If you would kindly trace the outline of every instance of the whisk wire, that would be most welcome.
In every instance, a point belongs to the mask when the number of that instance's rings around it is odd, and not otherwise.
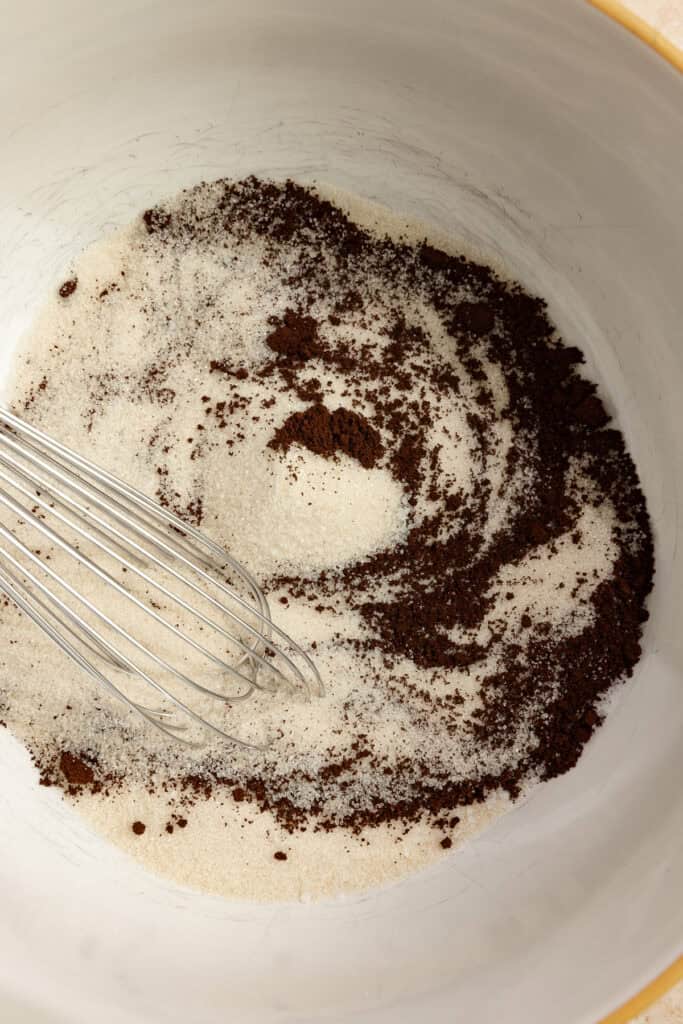
[[[162,626],[187,643],[201,654],[206,656],[222,669],[237,677],[241,681],[251,685],[252,681],[240,673],[230,665],[217,657],[177,627],[170,623],[123,586],[107,572],[54,531],[31,512],[25,509],[12,499],[7,493],[0,489],[0,502],[25,518],[50,541],[70,555],[81,565],[93,573],[127,600],[131,602]],[[37,565],[56,582],[89,608],[93,613],[105,619],[110,627],[118,631],[118,627],[109,618],[104,616],[81,594],[10,533],[8,535],[25,556]],[[190,606],[185,605],[188,610],[199,616]],[[87,536],[86,532],[75,527],[83,536]],[[197,684],[193,684],[199,689],[205,689]]]
[[[62,515],[39,495],[33,494],[21,485],[15,482],[0,470],[0,479],[10,483],[18,491],[33,500],[35,505],[49,512],[54,518],[73,529],[77,534],[114,559],[168,599],[174,602],[242,650],[244,654],[279,677],[282,684],[287,685],[287,679],[272,661],[267,661],[254,649],[229,632],[143,571],[130,559],[119,554],[108,544],[102,542],[90,531]],[[67,550],[82,564],[98,575],[121,594],[141,607],[141,603],[115,580],[66,542],[31,513],[22,510],[23,515],[35,521],[36,527],[55,543]],[[182,582],[221,611],[240,623],[243,629],[248,627],[229,608],[217,601],[190,580],[185,578],[131,540],[130,545],[158,566],[163,568],[176,579]],[[212,660],[215,664],[231,673],[234,669],[191,638],[180,633],[194,648]],[[165,627],[178,635],[178,629],[150,609],[149,614]],[[60,501],[83,515],[86,510],[77,503],[60,497]],[[0,502],[7,504],[16,512],[10,498],[0,490]],[[283,652],[282,657],[286,659],[305,685],[305,678]],[[112,532],[121,539],[125,539],[124,535],[112,527]],[[251,634],[260,641],[263,636],[254,629]],[[265,689],[261,684],[252,679],[255,686]],[[98,523],[107,526],[99,517],[95,517]],[[247,681],[245,677],[237,673],[239,679]],[[204,574],[208,582],[212,579]],[[0,456],[0,466],[4,462]]]
[[[119,496],[132,502],[132,506],[119,506],[124,513],[134,519],[140,518],[140,510],[146,510],[154,519],[163,521],[180,535],[192,538],[199,547],[199,554],[204,547],[213,554],[213,560],[210,564],[220,568],[226,565],[247,583],[254,596],[264,610],[264,616],[269,617],[267,600],[252,574],[240,563],[207,536],[124,481],[105,470],[7,410],[0,408],[0,419],[24,438],[28,438],[44,447],[54,461],[59,458],[71,471],[78,470]],[[310,667],[317,673],[313,661],[309,658]],[[110,495],[108,501],[115,502]]]
[[[246,622],[224,605],[216,604],[218,608],[236,622],[259,643],[267,633],[274,633],[287,644],[291,644],[291,638],[272,621],[266,600],[249,572],[202,534],[185,524],[172,514],[150,502],[146,497],[74,453],[68,452],[78,464],[85,463],[99,476],[114,480],[118,486],[137,495],[146,507],[151,507],[176,529],[180,529],[200,538],[202,543],[212,548],[219,556],[222,562],[232,568],[256,590],[260,602],[267,612],[256,610],[231,588],[210,576],[183,553],[168,544],[168,538],[158,539],[150,538],[144,528],[134,526],[131,520],[139,517],[124,508],[125,515],[121,515],[111,508],[111,500],[105,495],[98,496],[96,488],[87,489],[64,474],[59,467],[50,468],[40,454],[28,456],[32,462],[54,475],[71,488],[86,496],[94,504],[105,509],[113,518],[131,528],[194,571],[206,582],[213,585],[245,611],[259,618],[259,630]],[[304,675],[282,649],[277,652],[304,688],[310,691],[309,685]],[[299,652],[310,671],[319,694],[323,693],[322,683],[312,659],[299,648]],[[22,421],[18,421],[22,429],[43,438],[60,450],[70,451]],[[273,670],[273,666],[250,648],[247,652],[263,666]],[[154,558],[145,548],[135,548],[148,558]],[[210,596],[195,587],[195,591],[210,600]],[[193,583],[179,576],[175,576],[191,587]],[[0,409],[0,418],[9,418],[6,413]],[[9,446],[19,447],[9,438]],[[225,635],[232,641],[237,640],[230,634]],[[172,569],[166,566],[171,574],[176,575]],[[89,514],[87,510],[81,510],[81,514]],[[135,547],[133,542],[126,538],[128,543]],[[58,495],[62,501],[64,495]]]
[[[163,719],[170,713],[160,710],[153,710],[131,699],[94,666],[37,611],[35,597],[31,601],[19,580],[5,568],[0,568],[0,589],[44,629],[47,635],[89,675],[108,690],[112,695],[123,702],[168,736],[188,745],[194,745],[177,734],[185,728],[182,724],[165,723]],[[129,659],[121,658],[123,666],[158,691],[168,700],[200,725],[219,736],[245,748],[267,750],[268,743],[260,744],[246,741],[221,729],[197,714],[185,703],[170,693]],[[97,631],[91,629],[84,621],[80,620],[83,630],[111,656],[119,657],[111,646]],[[0,548],[0,553],[19,569],[19,562]],[[24,569],[24,573],[32,582],[40,587],[40,583],[33,574]]]
[[[235,736],[192,707],[119,647],[122,641],[159,670],[193,692],[229,705],[247,700],[255,690],[295,690],[307,697],[324,690],[312,658],[272,621],[267,600],[250,572],[209,538],[130,486],[8,411],[0,408],[0,482],[0,506],[14,515],[22,537],[34,531],[81,570],[123,599],[126,607],[172,635],[176,648],[191,650],[239,686],[238,692],[223,693],[193,678],[116,619],[48,563],[50,555],[34,549],[7,526],[0,523],[0,535],[11,549],[0,547],[0,590],[34,621],[89,676],[166,735],[189,743],[181,734],[189,723],[243,746],[263,751],[268,744]],[[84,652],[154,690],[186,720],[177,723],[167,708],[154,709],[132,698],[86,656]],[[237,663],[231,663],[158,612],[162,610],[149,596],[152,591],[194,623],[236,651]],[[99,563],[101,554],[148,588],[144,600]],[[197,598],[230,623],[230,629],[196,606]],[[248,592],[248,600],[221,576],[226,570]],[[98,621],[99,628],[88,622],[79,608]],[[78,603],[74,609],[53,587]],[[114,645],[101,631],[103,627],[118,640]],[[178,584],[187,589],[187,599],[175,590]],[[170,587],[156,575],[168,576],[175,586]],[[94,558],[82,550],[83,546],[94,548]]]

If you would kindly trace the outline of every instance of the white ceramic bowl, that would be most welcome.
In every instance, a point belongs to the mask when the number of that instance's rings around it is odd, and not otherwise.
[[[386,891],[317,906],[249,906],[185,892],[149,875],[98,839],[37,781],[24,752],[3,732],[0,741],[0,1019],[13,1023],[32,1006],[38,1020],[123,1024],[163,1022],[452,1021],[474,1024],[592,1024],[669,964],[680,950],[683,798],[683,669],[681,503],[683,439],[683,220],[683,80],[655,53],[580,0],[347,0],[343,4],[313,0],[124,0],[106,5],[84,0],[4,2],[0,40],[0,313],[3,359],[72,254],[158,197],[199,179],[252,172],[331,181],[460,235],[505,259],[526,284],[544,294],[568,339],[586,348],[627,436],[641,472],[656,528],[658,568],[643,661],[611,716],[572,773],[537,790],[532,799],[455,857]]]

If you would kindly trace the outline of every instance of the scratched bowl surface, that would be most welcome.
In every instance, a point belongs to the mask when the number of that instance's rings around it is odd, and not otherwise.
[[[420,0],[349,0],[341,5],[308,0],[124,0],[108,5],[76,0],[26,0],[3,8],[0,41],[0,310],[3,373],[17,338],[73,253],[158,198],[203,178],[251,173],[326,180],[414,215],[505,260],[529,287],[543,294],[566,337],[582,345],[627,435],[648,495],[656,532],[658,571],[642,663],[574,772],[544,787],[462,852],[390,889],[318,905],[251,906],[195,894],[151,876],[89,831],[51,791],[39,787],[25,751],[0,729],[0,1020],[115,1024],[324,1021],[593,1024],[673,960],[683,931],[680,879],[683,866],[683,650],[680,521],[683,443],[681,280],[683,261],[683,83],[673,70],[645,46],[579,0]]]

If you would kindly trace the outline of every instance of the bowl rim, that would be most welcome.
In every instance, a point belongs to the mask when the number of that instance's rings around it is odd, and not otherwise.
[[[683,74],[683,50],[666,37],[663,33],[627,7],[619,0],[586,0],[589,4],[634,35],[670,63],[673,68]],[[629,1000],[603,1019],[599,1024],[627,1024],[670,991],[677,984],[683,980],[683,956],[681,956]]]
[[[630,999],[601,1020],[598,1024],[628,1024],[662,998],[678,984],[683,978],[683,956],[681,956],[651,982],[638,992]]]
[[[632,10],[619,0],[586,0],[589,4],[634,35],[665,59],[677,70],[683,73],[683,49],[665,36],[663,32],[658,29]]]

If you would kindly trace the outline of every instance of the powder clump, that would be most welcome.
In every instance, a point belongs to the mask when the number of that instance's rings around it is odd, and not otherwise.
[[[273,437],[268,443],[271,448],[287,451],[292,444],[300,444],[321,457],[329,458],[341,452],[357,460],[365,469],[371,469],[383,454],[383,446],[379,434],[364,417],[352,410],[339,408],[331,412],[322,404],[316,404],[301,412],[291,414],[282,426],[278,427]]]

